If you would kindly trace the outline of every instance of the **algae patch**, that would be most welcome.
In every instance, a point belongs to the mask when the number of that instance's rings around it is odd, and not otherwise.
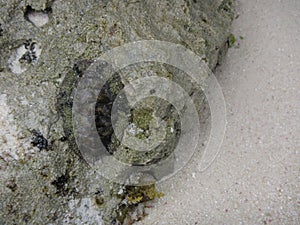
[[[234,34],[231,33],[229,36],[228,40],[228,44],[229,48],[235,47],[234,46],[237,40]]]
[[[163,197],[164,193],[157,191],[155,184],[150,185],[142,186],[125,186],[122,190],[117,196],[123,200],[121,202],[118,206],[117,215],[117,220],[123,224],[128,224],[126,225],[132,224],[137,221],[141,220],[147,215],[145,211],[151,201]]]

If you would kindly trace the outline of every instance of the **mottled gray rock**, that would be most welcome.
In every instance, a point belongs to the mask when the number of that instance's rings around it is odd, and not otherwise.
[[[226,50],[227,40],[230,33],[230,25],[233,18],[233,0],[188,0],[164,1],[76,0],[0,0],[0,174],[0,224],[111,224],[124,219],[124,215],[120,216],[120,203],[125,196],[120,185],[112,184],[90,169],[81,159],[72,135],[72,129],[68,123],[68,111],[59,112],[58,98],[64,98],[61,94],[64,90],[67,96],[63,103],[67,103],[81,71],[103,52],[128,42],[147,39],[167,41],[183,45],[202,57],[208,64],[211,69],[215,67]],[[170,70],[166,66],[155,65],[149,70],[167,77]],[[122,77],[123,84],[130,78],[124,70]],[[136,69],[137,74],[150,68],[146,66]],[[160,114],[166,114],[167,108],[160,108]],[[83,61],[88,64],[79,69]],[[118,157],[122,157],[122,151],[118,151]],[[180,80],[178,75],[175,79]]]

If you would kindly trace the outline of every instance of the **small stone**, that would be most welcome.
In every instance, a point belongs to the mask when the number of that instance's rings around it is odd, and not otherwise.
[[[29,6],[28,6],[25,13],[25,16],[29,22],[30,22],[37,27],[41,27],[48,23],[49,21],[49,16],[47,12],[48,11],[41,11],[35,10]]]
[[[39,12],[33,12],[28,15],[28,20],[34,24],[35,26],[40,27],[41,27],[48,23],[49,19],[49,17],[47,13]]]

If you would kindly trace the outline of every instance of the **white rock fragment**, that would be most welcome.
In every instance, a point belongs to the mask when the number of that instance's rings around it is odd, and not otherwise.
[[[29,60],[31,61],[26,63],[34,63],[38,61],[38,59],[42,52],[42,49],[37,43],[33,42],[31,43],[27,43],[22,45],[15,50],[12,54],[8,60],[8,65],[11,71],[16,74],[20,74],[26,71],[27,69],[27,67],[20,61],[24,60],[23,61]]]
[[[31,11],[33,12],[29,12],[27,16],[28,20],[32,23],[37,27],[41,27],[48,23],[49,21],[49,16],[46,12],[38,11]]]

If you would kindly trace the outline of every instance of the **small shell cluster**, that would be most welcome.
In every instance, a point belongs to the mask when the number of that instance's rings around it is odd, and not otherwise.
[[[26,71],[27,70],[29,65],[37,62],[42,51],[41,47],[39,46],[37,42],[32,40],[33,39],[28,39],[20,46],[16,49],[15,50],[10,57],[8,61],[9,67],[12,72],[16,74],[20,74]]]

